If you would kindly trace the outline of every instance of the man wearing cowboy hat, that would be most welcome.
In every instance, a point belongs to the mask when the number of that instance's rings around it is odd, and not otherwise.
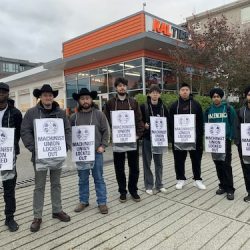
[[[42,216],[44,201],[44,195],[46,180],[47,171],[36,171],[35,154],[35,150],[34,131],[33,122],[35,119],[46,118],[59,118],[63,119],[64,125],[66,143],[67,149],[71,149],[71,129],[68,120],[64,111],[60,108],[58,103],[53,100],[58,94],[58,90],[53,90],[51,86],[47,84],[44,84],[41,89],[34,89],[33,94],[37,99],[40,98],[40,100],[35,107],[28,110],[25,115],[23,121],[21,128],[21,137],[25,146],[32,154],[32,161],[34,166],[35,172],[35,186],[33,200],[33,207],[34,219],[31,225],[30,229],[32,232],[36,232],[40,229],[40,225],[42,221]],[[56,170],[50,170],[51,193],[52,211],[52,217],[60,220],[66,222],[70,221],[70,217],[62,210],[61,197],[61,183],[60,185],[61,168]]]
[[[106,214],[108,213],[107,200],[107,196],[106,185],[104,181],[103,174],[103,153],[108,145],[109,137],[109,129],[107,120],[104,114],[96,108],[96,105],[92,102],[97,96],[97,91],[90,91],[86,88],[82,88],[79,93],[73,93],[72,98],[78,102],[78,106],[77,113],[73,114],[70,119],[71,126],[90,125],[95,125],[95,160],[93,166],[84,168],[84,162],[79,162],[76,164],[80,164],[80,168],[78,168],[79,184],[79,198],[80,202],[76,207],[74,211],[79,212],[83,211],[89,204],[89,180],[90,168],[92,173],[94,180],[98,206],[101,213]]]
[[[237,111],[237,115],[238,119],[236,121],[236,127],[235,134],[236,132],[235,139],[235,143],[237,146],[243,172],[246,190],[248,194],[243,200],[246,202],[250,202],[250,161],[249,156],[245,157],[244,157],[242,153],[241,136],[241,124],[248,123],[249,125],[250,121],[250,86],[247,86],[244,92],[244,95],[246,99],[245,104]],[[247,158],[245,159],[242,158]]]
[[[0,127],[15,128],[14,141],[14,145],[15,149],[14,152],[15,158],[14,156],[13,163],[14,167],[13,170],[0,171],[2,176],[3,184],[4,195],[5,207],[5,214],[6,218],[5,220],[5,224],[11,232],[18,230],[19,226],[14,219],[14,215],[16,208],[15,190],[17,175],[15,166],[16,164],[16,157],[20,152],[19,143],[20,137],[20,133],[22,118],[22,114],[18,109],[14,107],[14,101],[9,98],[9,86],[1,81],[0,86]]]

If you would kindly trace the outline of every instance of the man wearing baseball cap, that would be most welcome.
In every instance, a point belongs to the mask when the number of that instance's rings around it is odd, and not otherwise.
[[[14,214],[16,210],[15,188],[16,184],[17,175],[16,170],[16,157],[20,152],[19,144],[20,136],[20,131],[22,120],[22,114],[18,109],[14,107],[14,101],[9,98],[9,86],[1,81],[0,83],[0,130],[2,126],[3,127],[10,128],[15,128],[14,141],[14,149],[13,170],[0,171],[2,176],[4,192],[5,210],[5,224],[11,232],[18,230],[19,227],[17,223],[14,219]]]

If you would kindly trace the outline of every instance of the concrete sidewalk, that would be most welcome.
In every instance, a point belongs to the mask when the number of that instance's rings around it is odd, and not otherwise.
[[[120,203],[118,199],[117,185],[112,164],[105,165],[105,179],[107,185],[109,204],[109,215],[101,215],[96,207],[95,194],[92,177],[90,178],[91,188],[90,206],[83,213],[73,213],[74,208],[78,201],[78,178],[75,173],[62,178],[62,188],[63,208],[71,217],[71,222],[65,223],[51,218],[51,211],[49,182],[46,189],[43,221],[40,232],[32,233],[28,229],[33,218],[32,207],[33,184],[16,190],[17,204],[16,218],[20,226],[18,232],[10,233],[4,225],[4,203],[1,195],[0,208],[0,249],[107,249],[197,249],[250,249],[250,205],[242,201],[246,193],[241,168],[235,147],[234,147],[232,164],[236,191],[234,201],[228,201],[224,195],[220,196],[215,195],[218,183],[215,168],[210,154],[204,154],[202,165],[202,176],[207,187],[207,190],[199,190],[193,186],[191,167],[189,158],[187,162],[186,175],[189,179],[183,190],[175,190],[175,177],[172,151],[164,156],[164,180],[168,193],[164,194],[159,193],[152,196],[145,195],[143,184],[143,174],[142,167],[139,182],[139,192],[142,198],[141,202],[137,203],[130,199],[125,203]],[[143,164],[140,159],[140,167]]]

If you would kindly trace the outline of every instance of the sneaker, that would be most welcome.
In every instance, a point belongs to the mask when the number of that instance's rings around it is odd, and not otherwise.
[[[132,199],[137,202],[140,202],[141,200],[140,196],[136,193],[132,193],[134,194],[131,194]]]
[[[227,199],[230,200],[234,200],[234,193],[227,193]]]
[[[103,205],[98,205],[99,209],[101,214],[108,214],[108,208],[105,204]]]
[[[225,190],[221,188],[219,188],[216,192],[217,195],[221,195],[225,193]]]
[[[123,203],[127,201],[127,199],[126,194],[121,194],[119,200],[119,201]]]
[[[193,185],[199,189],[201,190],[205,190],[206,188],[206,187],[202,182],[201,180],[195,180]]]
[[[145,191],[148,195],[153,195],[153,190],[149,189]]]
[[[84,210],[85,208],[89,206],[89,203],[83,204],[85,203],[80,203],[75,207],[74,212],[80,212]]]
[[[177,191],[178,190],[182,189],[185,184],[185,180],[178,180],[176,186]]]
[[[19,229],[19,225],[17,223],[14,219],[7,219],[9,220],[5,220],[5,224],[8,228],[10,232],[13,232],[18,230]]]
[[[250,194],[249,194],[245,197],[244,198],[245,203],[246,202],[250,202]]]
[[[167,192],[166,188],[163,187],[158,190],[162,193],[167,193]]]

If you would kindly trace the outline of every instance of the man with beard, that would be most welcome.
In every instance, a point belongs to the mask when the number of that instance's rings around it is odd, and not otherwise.
[[[225,123],[226,131],[225,159],[221,159],[213,158],[216,168],[217,174],[219,181],[219,188],[216,192],[217,195],[221,195],[227,192],[227,200],[234,200],[234,194],[235,190],[233,182],[232,165],[231,167],[232,155],[232,141],[235,135],[235,124],[236,114],[234,108],[227,103],[222,101],[224,94],[223,90],[220,88],[213,88],[210,92],[210,96],[213,102],[213,103],[205,112],[205,122],[212,123]]]
[[[197,101],[193,100],[190,89],[189,85],[185,83],[182,83],[179,90],[179,99],[171,105],[170,110],[170,133],[172,141],[172,146],[174,157],[175,169],[177,182],[176,189],[182,189],[185,184],[186,179],[185,174],[185,162],[188,151],[190,156],[192,164],[193,176],[194,181],[193,185],[199,189],[203,190],[207,187],[203,184],[201,176],[201,162],[203,151],[203,137],[204,131],[203,114],[201,106]],[[187,150],[184,148],[179,148],[175,147],[174,136],[174,115],[178,114],[195,114],[195,125],[196,129],[195,133],[196,143],[196,148],[192,150]]]
[[[154,160],[155,170],[155,187],[157,191],[165,193],[168,191],[163,187],[162,178],[163,167],[162,160],[163,154],[161,153],[156,154],[152,152],[152,145],[150,135],[150,116],[166,117],[167,123],[169,122],[169,115],[168,111],[166,107],[163,103],[160,97],[161,96],[161,92],[160,88],[156,85],[152,85],[149,91],[146,103],[141,105],[142,119],[144,123],[145,128],[143,136],[142,156],[143,156],[144,179],[145,189],[147,194],[153,195],[154,178],[152,172],[150,168],[151,166],[152,156]]]
[[[248,156],[246,161],[244,161],[242,153],[241,136],[241,124],[248,123],[249,125],[250,121],[250,86],[249,86],[245,89],[244,93],[246,100],[245,104],[237,111],[238,120],[237,118],[236,123],[236,127],[235,134],[236,132],[235,139],[235,143],[237,146],[243,172],[243,173],[245,184],[246,189],[248,194],[244,199],[245,202],[250,202],[250,157]]]
[[[138,189],[137,186],[139,175],[139,150],[138,139],[142,136],[144,128],[143,124],[142,119],[140,108],[136,100],[129,97],[127,93],[127,89],[128,81],[124,78],[117,78],[114,84],[117,92],[116,96],[110,99],[105,106],[104,112],[111,126],[111,112],[119,110],[132,110],[134,111],[136,131],[137,145],[137,149],[125,152],[113,152],[115,170],[116,174],[116,178],[118,183],[120,196],[120,202],[126,202],[127,198],[126,180],[125,169],[125,153],[127,153],[129,172],[128,189],[130,193],[133,200],[137,202],[141,200],[137,192]]]
[[[86,88],[82,88],[79,93],[73,93],[72,98],[78,102],[78,108],[77,113],[73,114],[70,119],[71,126],[90,125],[95,125],[95,150],[96,148],[94,165],[91,170],[94,180],[98,206],[101,213],[104,214],[108,214],[107,200],[107,196],[106,185],[104,181],[103,174],[103,153],[108,145],[109,137],[109,129],[107,120],[104,114],[100,111],[97,108],[93,101],[97,96],[97,91],[90,91]],[[79,212],[83,211],[89,204],[89,182],[90,168],[85,164],[84,166],[84,162],[76,162],[83,168],[78,169],[79,183],[79,198],[80,202],[77,206],[74,211]]]
[[[44,203],[44,198],[45,188],[46,182],[47,170],[37,171],[36,166],[36,152],[35,147],[34,128],[33,124],[35,119],[48,118],[59,118],[63,119],[65,136],[66,145],[67,149],[71,149],[71,130],[68,119],[64,111],[60,108],[58,103],[54,101],[58,94],[58,90],[53,90],[51,86],[47,84],[44,84],[41,89],[35,89],[33,92],[34,97],[39,98],[40,100],[35,107],[32,108],[27,111],[24,117],[21,128],[21,137],[23,142],[25,146],[32,154],[32,161],[34,166],[35,174],[35,186],[33,198],[33,210],[34,218],[32,223],[30,227],[31,232],[35,232],[39,231],[42,220],[42,215]],[[61,168],[57,169],[50,169],[51,198],[52,206],[52,218],[56,218],[61,221],[66,222],[70,221],[70,216],[65,213],[62,209],[61,198],[61,186],[60,182],[61,172]]]
[[[14,219],[14,214],[16,210],[15,188],[16,184],[17,175],[15,167],[16,163],[16,157],[20,152],[19,144],[20,136],[20,131],[22,119],[22,114],[18,109],[14,107],[14,101],[9,98],[9,86],[1,81],[0,86],[0,127],[15,128],[14,141],[14,157],[13,162],[14,170],[8,170],[1,172],[3,179],[4,198],[5,204],[5,224],[11,232],[18,230],[19,227],[17,223]],[[6,174],[6,179],[5,177]]]

